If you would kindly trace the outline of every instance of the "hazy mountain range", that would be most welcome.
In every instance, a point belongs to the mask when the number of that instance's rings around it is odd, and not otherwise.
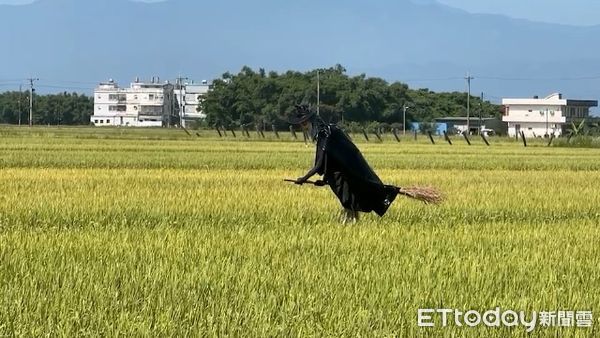
[[[216,78],[226,71],[237,72],[243,65],[277,71],[304,70],[341,64],[352,74],[364,73],[435,90],[465,90],[466,82],[463,78],[469,71],[475,78],[472,83],[472,93],[486,92],[488,97],[545,95],[555,91],[578,98],[595,99],[600,97],[600,26],[585,27],[540,23],[494,15],[471,14],[430,1],[399,0],[392,4],[388,1],[257,0],[253,1],[231,0],[214,1],[194,0],[171,0],[155,3],[134,2],[126,0],[40,0],[32,4],[20,6],[0,5],[0,41],[4,42],[0,54],[0,90],[12,89],[17,80],[31,76],[39,77],[41,87],[51,91],[63,87],[83,91],[110,77],[126,84],[135,77],[173,79],[179,74],[198,80]]]

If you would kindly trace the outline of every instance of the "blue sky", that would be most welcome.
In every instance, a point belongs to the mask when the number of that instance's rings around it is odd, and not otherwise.
[[[37,0],[0,0],[0,4],[16,5],[20,5],[29,4],[34,2]],[[136,1],[147,2],[151,2],[168,1],[166,0],[133,0]],[[98,0],[100,1],[102,0]]]
[[[577,25],[595,25],[600,24],[600,0],[491,0],[436,0],[439,2],[451,6],[459,8],[475,13],[484,13],[501,14],[517,18],[522,18],[537,21]]]
[[[165,5],[135,6],[125,0],[110,0],[124,9],[115,16],[104,0],[37,0],[48,4],[43,6],[0,6],[0,40],[7,41],[10,47],[0,55],[0,64],[11,64],[0,75],[0,91],[20,84],[6,79],[42,78],[39,84],[49,90],[90,90],[95,83],[111,77],[125,84],[134,77],[172,79],[179,73],[197,80],[217,78],[226,71],[236,73],[243,65],[281,72],[291,69],[301,71],[340,64],[347,68],[350,75],[365,74],[384,78],[389,81],[403,81],[415,88],[425,87],[437,91],[461,91],[466,89],[465,74],[469,71],[475,78],[472,87],[474,93],[485,92],[487,97],[496,101],[503,97],[525,97],[560,92],[568,97],[599,100],[600,74],[597,66],[600,62],[600,0],[559,0],[437,0],[437,2],[473,13],[494,13],[536,21],[578,25],[599,24],[591,28],[516,22],[500,18],[482,21],[480,17],[432,6],[412,6],[409,2],[429,4],[436,0],[188,0],[166,0]],[[197,40],[172,32],[191,32],[198,28],[198,22],[219,28]],[[150,31],[159,44],[132,44],[127,41]],[[193,15],[181,21],[177,13],[212,13],[195,21]],[[35,0],[0,0],[0,4],[22,5]],[[106,26],[88,25],[89,19],[99,15]],[[420,37],[409,41],[398,35],[397,31],[405,31]],[[122,31],[123,18],[133,18],[136,24]],[[34,45],[47,56],[40,59],[39,53],[24,53]],[[514,55],[505,50],[529,50],[533,52]],[[116,31],[127,38],[119,40],[111,40]],[[173,59],[172,51],[180,51],[183,44],[187,47]],[[165,23],[165,28],[151,25],[158,20]],[[27,22],[20,31],[11,28]],[[242,11],[231,10],[232,2]],[[313,39],[319,34],[325,34],[326,38]],[[562,39],[561,48],[557,48],[557,39]],[[62,8],[67,2],[74,8]]]
[[[596,25],[600,24],[600,0],[435,0],[438,2],[474,13],[486,13],[507,15],[511,17],[527,19],[536,21],[567,24],[574,25]],[[34,0],[0,0],[0,4],[9,4],[13,5],[26,4],[36,1]],[[151,2],[163,0],[136,0],[139,1]],[[418,2],[425,0],[415,0]]]

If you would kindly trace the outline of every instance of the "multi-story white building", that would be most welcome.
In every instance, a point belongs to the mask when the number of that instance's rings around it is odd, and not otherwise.
[[[120,88],[117,83],[112,80],[102,83],[95,89],[94,96],[94,113],[90,121],[96,126],[126,126],[149,127],[161,127],[170,125],[173,117],[174,108],[173,85],[168,83],[162,84],[153,78],[152,82],[141,82],[138,80],[131,84],[130,88]]]
[[[202,111],[198,111],[199,104],[202,102],[203,98],[209,91],[209,86],[206,80],[203,80],[201,84],[195,84],[194,82],[186,83],[181,86],[177,84],[175,88],[175,99],[177,100],[182,124],[185,128],[187,122],[200,120],[205,118],[206,116]]]
[[[506,98],[501,101],[504,106],[504,115],[502,120],[508,123],[508,135],[514,137],[522,132],[527,137],[541,137],[551,135],[559,136],[563,134],[566,128],[572,121],[584,119],[588,117],[590,108],[598,106],[598,101],[590,100],[574,100],[564,99],[560,93],[555,93],[541,99],[537,97],[525,99]]]

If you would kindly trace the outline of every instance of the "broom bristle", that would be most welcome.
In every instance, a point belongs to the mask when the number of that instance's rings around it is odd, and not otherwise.
[[[432,187],[409,187],[407,188],[399,188],[399,193],[408,197],[416,199],[423,202],[427,204],[438,204],[443,201],[443,197],[441,193],[436,189]]]

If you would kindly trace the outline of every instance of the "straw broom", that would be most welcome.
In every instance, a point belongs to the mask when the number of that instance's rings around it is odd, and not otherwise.
[[[401,195],[418,200],[426,204],[438,204],[443,201],[443,197],[439,191],[432,187],[422,187],[417,186],[413,187],[405,188],[395,187],[398,189],[398,193]]]
[[[426,204],[438,204],[443,201],[443,197],[441,193],[436,189],[432,187],[423,187],[415,186],[413,187],[403,188],[399,187],[395,187],[399,194],[410,198],[418,200]],[[312,181],[309,180],[304,183],[311,184],[317,186],[323,186],[327,184],[322,180]],[[284,179],[283,181],[296,183],[296,180],[290,179]]]

